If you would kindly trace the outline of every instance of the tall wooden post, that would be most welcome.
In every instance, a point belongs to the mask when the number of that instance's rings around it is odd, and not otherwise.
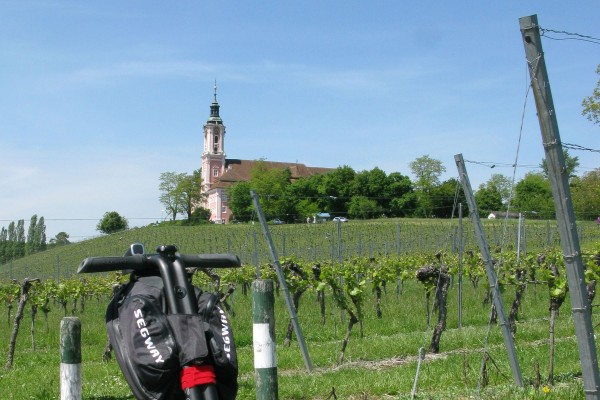
[[[498,315],[506,349],[508,354],[512,372],[515,384],[522,387],[523,383],[521,372],[511,331],[507,319],[498,284],[497,277],[492,264],[492,260],[489,248],[485,238],[483,228],[478,213],[470,182],[464,163],[462,154],[455,155],[455,160],[458,170],[471,217],[482,258],[484,262],[494,306]]]
[[[266,280],[258,279],[252,282],[253,316],[253,336],[254,362],[256,386],[256,400],[278,400],[278,385],[276,351],[275,330],[274,301],[274,286],[272,280]]]
[[[591,319],[591,309],[587,295],[583,264],[576,224],[559,130],[544,58],[537,15],[519,18],[519,20],[537,111],[548,168],[548,176],[551,183],[562,250],[564,259],[581,365],[585,394],[588,399],[600,399],[600,382],[594,336],[594,331]]]

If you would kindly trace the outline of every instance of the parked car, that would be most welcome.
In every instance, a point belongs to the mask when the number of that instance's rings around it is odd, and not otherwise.
[[[345,217],[336,217],[331,221],[336,222],[346,222],[349,220]]]
[[[271,221],[272,224],[280,225],[278,224],[284,224],[286,223],[278,218],[276,218]]]

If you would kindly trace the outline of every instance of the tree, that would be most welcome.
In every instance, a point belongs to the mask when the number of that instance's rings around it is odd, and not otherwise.
[[[7,262],[9,258],[8,257],[8,233],[7,228],[3,227],[0,231],[0,264],[3,264]]]
[[[364,196],[354,196],[350,201],[348,209],[348,215],[352,218],[365,219],[378,217],[382,212],[382,210],[375,200],[370,199]]]
[[[542,218],[546,218],[550,219],[555,217],[555,211],[550,182],[546,179],[542,173],[529,172],[522,180],[518,182],[515,188],[515,197],[514,204],[517,210],[538,215]]]
[[[46,231],[45,220],[43,216],[41,216],[38,221],[34,234],[34,244],[36,248],[36,251],[42,251],[46,250],[47,245],[46,240]]]
[[[26,241],[25,250],[25,254],[29,255],[40,251],[45,250],[46,246],[45,224],[43,216],[38,219],[37,215],[33,215],[30,220]]]
[[[317,203],[310,199],[301,199],[296,202],[295,209],[296,217],[304,220],[309,217],[314,216],[322,210]]]
[[[14,255],[14,259],[24,257],[25,253],[26,235],[25,237],[24,220],[22,219],[17,222],[16,231],[16,238]]]
[[[482,215],[486,215],[493,211],[497,211],[506,210],[511,191],[511,182],[509,178],[501,174],[493,174],[487,182],[481,184],[475,194],[475,199],[478,209]]]
[[[11,222],[6,230],[3,226],[0,232],[0,264],[2,263],[44,250],[46,247],[45,224],[43,216],[38,219],[37,215],[33,215],[28,226],[27,234],[25,234],[25,225],[24,220],[19,220],[17,223]]]
[[[320,196],[318,202],[321,211],[325,211],[336,214],[340,214],[347,211],[347,203],[354,194],[353,190],[355,187],[352,183],[356,177],[356,173],[350,166],[342,166],[324,175],[319,187],[318,192]]]
[[[431,158],[427,155],[424,155],[410,162],[409,166],[415,178],[414,184],[417,192],[418,203],[417,214],[424,217],[432,217],[433,206],[431,196],[431,190],[440,183],[440,176],[446,170],[441,161]]]
[[[191,175],[187,174],[178,174],[176,189],[176,193],[175,196],[181,198],[181,212],[186,214],[188,220],[191,220],[194,209],[199,206],[204,196],[202,192],[202,185],[201,170],[199,169],[194,171]]]
[[[186,173],[165,172],[160,174],[159,181],[160,181],[159,186],[160,194],[159,199],[165,208],[168,216],[169,214],[174,222],[178,214],[184,210],[185,206],[184,207],[185,200],[181,191],[180,182],[185,179]]]
[[[250,182],[239,182],[227,189],[228,203],[229,207],[236,221],[248,221],[252,218],[253,212],[253,206],[252,199],[250,195]]]
[[[584,174],[582,177],[573,179],[571,191],[573,202],[573,204],[577,217],[585,220],[596,219],[600,214],[600,167]]]
[[[320,204],[319,200],[322,196],[319,192],[319,187],[324,178],[324,175],[319,174],[307,177],[302,177],[291,183],[287,189],[287,196],[294,205],[294,209],[295,219],[299,219],[304,221],[307,217],[311,217],[322,210]]]
[[[359,172],[355,175],[354,179],[351,183],[352,193],[353,196],[363,196],[369,198],[382,198],[387,184],[387,177],[386,172],[376,167],[371,170],[367,170]]]
[[[499,211],[503,209],[502,197],[499,191],[494,187],[489,187],[482,183],[474,195],[478,211],[480,216],[485,216],[494,211]]]
[[[25,253],[26,255],[32,254],[37,251],[36,247],[34,243],[34,238],[36,230],[37,220],[37,215],[34,214],[30,219],[30,223],[28,228],[28,232],[26,240]]]
[[[290,221],[290,214],[294,214],[294,203],[287,197],[288,192],[287,189],[291,183],[291,171],[287,168],[269,168],[265,162],[260,161],[255,163],[251,171],[250,187],[259,195],[262,209],[267,219],[278,217]]]
[[[59,246],[67,245],[71,243],[69,240],[69,234],[63,231],[61,231],[55,235],[55,238],[51,238],[50,240],[50,244],[52,245]]]
[[[9,261],[16,258],[17,235],[16,230],[16,226],[13,220],[9,224],[7,232],[7,239],[5,256],[7,261]]]
[[[109,234],[117,232],[123,230],[128,229],[128,221],[117,212],[115,211],[111,211],[105,213],[103,217],[97,225],[96,229],[102,233]]]
[[[415,178],[415,182],[414,183],[417,190],[423,190],[434,186],[440,183],[439,179],[442,173],[446,171],[446,170],[441,161],[431,158],[427,155],[423,155],[408,164]]]
[[[416,193],[411,191],[399,198],[393,198],[390,203],[389,207],[389,211],[391,216],[398,217],[407,217],[413,215],[417,206],[417,201],[418,201]]]
[[[506,207],[512,194],[511,193],[513,189],[511,179],[501,174],[492,174],[490,178],[487,183],[487,187],[496,191],[500,194],[502,200],[502,204]]]
[[[591,96],[584,98],[582,102],[582,108],[583,106],[582,114],[590,121],[595,124],[600,125],[600,79],[599,79],[593,91]],[[600,75],[600,63],[596,70],[596,74]]]
[[[575,173],[576,170],[579,166],[579,161],[577,156],[571,157],[567,149],[563,149],[563,156],[565,163],[566,170],[569,181],[576,176]],[[545,157],[540,164],[541,169],[542,168],[544,176],[547,178],[549,177],[548,172],[548,165]]]
[[[198,208],[195,208],[191,215],[190,219],[188,220],[191,224],[195,225],[199,224],[208,223],[211,216],[211,211],[208,209],[200,207],[196,207]]]
[[[391,216],[408,216],[414,208],[416,203],[416,198],[414,194],[412,183],[408,177],[397,172],[393,172],[388,175],[383,195],[384,200],[381,204]]]
[[[363,200],[368,199],[373,202],[378,210],[378,215],[388,208],[389,200],[385,198],[385,193],[387,185],[387,174],[382,170],[376,167],[371,170],[367,170],[357,173],[354,179],[350,184],[352,188],[352,197],[348,206],[348,211],[352,217],[350,210],[352,207],[355,218],[357,211],[356,206],[366,207],[369,209],[373,208]],[[361,200],[355,200],[356,197],[361,197]],[[364,216],[359,218],[369,218],[373,216],[368,217]],[[360,213],[365,214],[362,210]]]
[[[451,178],[434,187],[430,191],[432,208],[433,212],[432,216],[440,218],[451,218],[453,215],[457,217],[458,211],[458,203],[466,204],[466,198],[463,193],[461,184],[457,179]]]

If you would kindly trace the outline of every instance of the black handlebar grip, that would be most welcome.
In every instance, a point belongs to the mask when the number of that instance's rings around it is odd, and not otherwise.
[[[134,270],[138,271],[144,269],[149,264],[146,256],[139,254],[129,256],[101,257],[88,257],[81,262],[76,273],[90,273],[105,272],[123,270]]]
[[[179,257],[185,266],[189,268],[233,268],[241,266],[241,261],[236,255],[228,254],[203,254],[191,255],[185,254],[187,255],[180,255]]]

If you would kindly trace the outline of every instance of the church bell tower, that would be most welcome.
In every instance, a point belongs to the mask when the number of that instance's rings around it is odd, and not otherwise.
[[[217,85],[215,80],[214,91],[214,98],[210,108],[210,115],[203,129],[204,135],[204,144],[202,156],[202,180],[204,188],[204,192],[210,191],[215,181],[224,173],[226,156],[224,149],[225,128],[219,114],[219,105],[217,101]]]

